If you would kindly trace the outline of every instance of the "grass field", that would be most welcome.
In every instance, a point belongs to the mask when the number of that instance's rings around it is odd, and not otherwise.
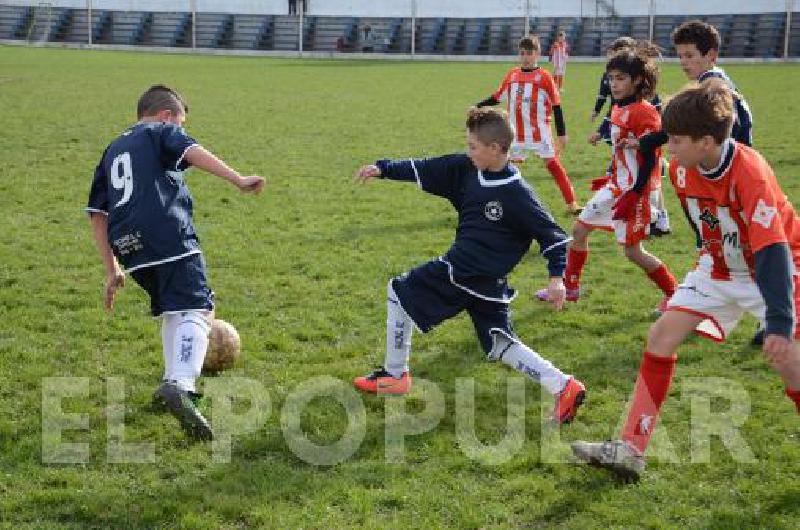
[[[425,415],[421,397],[389,401],[359,396],[366,412],[364,437],[351,456],[332,466],[315,465],[295,454],[283,433],[280,412],[308,379],[326,375],[346,383],[382,361],[386,280],[448,249],[456,217],[447,203],[402,183],[376,182],[362,187],[351,182],[354,169],[377,158],[434,155],[463,150],[464,109],[487,96],[508,68],[507,64],[329,61],[181,56],[0,47],[0,520],[8,528],[116,527],[272,528],[504,528],[508,527],[797,528],[800,512],[800,431],[797,417],[778,380],[749,342],[755,322],[746,320],[724,346],[694,339],[681,350],[675,381],[659,428],[675,449],[667,459],[652,458],[640,484],[623,485],[598,470],[561,462],[570,439],[605,439],[616,434],[659,294],[637,269],[626,262],[608,235],[596,234],[585,278],[587,297],[558,314],[531,299],[547,275],[543,260],[531,251],[510,280],[523,293],[513,304],[516,328],[527,343],[588,384],[589,397],[576,422],[557,433],[541,426],[542,409],[552,405],[525,381],[524,439],[512,458],[500,464],[468,456],[457,440],[456,380],[470,377],[475,387],[475,433],[485,445],[500,442],[506,432],[507,389],[521,378],[506,367],[485,362],[467,317],[458,317],[425,336],[415,334],[412,359],[414,375],[436,385],[444,395],[444,415],[433,430],[405,438],[404,464],[386,460],[385,432],[398,408]],[[107,142],[134,120],[136,97],[152,83],[165,83],[182,91],[191,105],[186,129],[241,172],[266,175],[269,187],[261,197],[244,196],[214,177],[196,172],[190,176],[198,227],[218,304],[218,315],[236,324],[244,342],[244,358],[225,376],[245,377],[263,388],[271,400],[271,413],[256,431],[235,437],[229,462],[216,462],[210,444],[188,442],[171,416],[154,412],[149,400],[162,371],[158,323],[147,316],[147,299],[131,280],[111,317],[101,307],[103,271],[83,212],[93,170]],[[779,65],[727,66],[754,110],[756,145],[773,165],[789,197],[800,202],[800,150],[795,141],[800,67]],[[588,182],[606,168],[607,149],[586,144],[601,65],[571,64],[563,97],[570,140],[564,161],[582,200],[589,199]],[[742,463],[714,436],[707,460],[691,441],[693,408],[698,401],[685,384],[721,377],[723,389],[743,392],[751,411],[738,432],[753,456]],[[86,415],[89,429],[65,430],[62,442],[89,444],[81,463],[44,463],[42,390],[51,377],[80,377],[86,393],[62,400],[64,413]],[[153,443],[152,463],[110,463],[108,456],[111,404],[106,384],[124,381],[125,443]],[[348,427],[343,407],[333,399],[316,398],[302,411],[301,425],[312,443],[335,443]],[[669,192],[674,234],[649,245],[681,278],[693,263],[693,239]],[[569,228],[556,188],[539,163],[528,162],[523,173]],[[666,65],[660,93],[672,93],[685,82],[678,67]],[[731,403],[714,397],[711,411],[726,411]]]

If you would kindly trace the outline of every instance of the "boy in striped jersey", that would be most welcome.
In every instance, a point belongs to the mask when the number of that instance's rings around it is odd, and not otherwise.
[[[676,289],[677,283],[665,264],[643,248],[642,243],[648,236],[651,218],[650,193],[657,179],[648,179],[648,187],[643,194],[629,194],[637,174],[645,167],[649,167],[650,176],[658,176],[660,171],[655,162],[660,156],[660,150],[645,158],[637,150],[623,147],[623,141],[630,138],[635,139],[661,128],[660,114],[648,100],[655,94],[658,77],[658,68],[651,50],[652,43],[642,42],[634,48],[625,48],[610,58],[606,66],[615,103],[611,117],[611,135],[614,148],[612,153],[609,177],[588,202],[573,228],[573,240],[569,249],[564,281],[567,291],[566,300],[577,301],[581,295],[581,277],[589,255],[589,236],[593,231],[602,230],[614,232],[618,243],[622,246],[625,257],[638,266],[664,294],[659,310],[666,306],[666,302]],[[536,296],[541,300],[548,301],[546,290],[539,290]]]
[[[514,142],[511,148],[511,161],[517,163],[524,162],[527,158],[527,152],[531,151],[544,160],[547,169],[556,181],[569,212],[574,215],[578,215],[581,209],[576,200],[574,189],[566,172],[558,157],[560,150],[564,148],[568,140],[558,90],[550,73],[538,66],[538,60],[541,50],[540,40],[535,36],[525,36],[519,42],[520,66],[514,68],[507,73],[500,86],[491,96],[478,103],[477,107],[496,105],[503,99],[507,100],[509,118],[514,134]],[[555,148],[550,128],[551,113],[555,120],[555,125],[560,145],[559,150]]]
[[[575,442],[572,451],[582,460],[606,468],[627,479],[638,479],[645,465],[643,456],[669,389],[677,358],[675,351],[693,332],[720,342],[732,331],[745,312],[752,314],[765,325],[764,355],[783,380],[785,391],[800,414],[800,347],[796,341],[800,291],[797,287],[800,262],[800,219],[782,191],[771,168],[758,152],[730,138],[734,117],[734,96],[721,80],[710,80],[684,90],[671,100],[664,111],[663,124],[673,158],[670,165],[670,178],[700,244],[699,260],[669,302],[667,310],[651,328],[635,388],[632,405],[619,440],[600,443]]]
[[[555,83],[559,90],[563,90],[563,82],[567,60],[569,56],[569,46],[566,40],[566,33],[563,31],[559,31],[556,41],[551,46],[549,55],[551,62],[553,65],[553,74]]]

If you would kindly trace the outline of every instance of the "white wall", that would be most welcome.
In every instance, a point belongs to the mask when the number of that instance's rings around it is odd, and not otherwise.
[[[531,16],[595,16],[598,3],[594,0],[416,0],[418,17],[523,17],[526,10],[526,1],[530,2]],[[674,15],[785,12],[788,4],[794,11],[800,11],[800,0],[690,0],[655,0],[656,14]],[[375,17],[409,17],[412,9],[412,0],[307,0],[310,14],[317,15]],[[198,11],[251,14],[286,14],[288,10],[288,0],[196,0]],[[94,9],[130,10],[137,11],[190,11],[190,0],[91,0]],[[612,0],[616,11],[622,16],[649,15],[649,0]],[[85,8],[88,0],[41,0],[53,5],[74,8]],[[41,5],[39,0],[0,0],[3,4],[18,5]],[[599,15],[604,15],[601,7]]]

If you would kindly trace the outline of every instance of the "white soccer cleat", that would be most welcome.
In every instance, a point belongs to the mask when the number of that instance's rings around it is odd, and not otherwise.
[[[644,458],[639,451],[623,440],[615,440],[602,442],[592,442],[578,441],[571,444],[572,451],[577,458],[594,466],[610,470],[625,481],[638,481],[646,465]]]

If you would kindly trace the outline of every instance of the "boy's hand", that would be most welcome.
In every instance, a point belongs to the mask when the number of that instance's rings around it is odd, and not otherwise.
[[[113,308],[114,300],[117,290],[123,287],[125,282],[125,276],[122,270],[117,269],[107,275],[105,289],[105,297],[104,306],[106,311],[111,311]]]
[[[262,191],[265,184],[265,178],[258,176],[245,176],[239,178],[235,183],[238,189],[243,192],[259,194]]]
[[[617,143],[617,147],[624,149],[638,149],[639,145],[638,139],[632,138],[620,138]]]
[[[588,141],[591,145],[596,146],[598,142],[601,138],[601,134],[598,132],[594,132],[589,136]]]
[[[362,183],[366,182],[372,178],[376,178],[381,176],[381,170],[375,165],[365,165],[360,168],[357,172],[355,176],[356,180]]]
[[[548,300],[556,311],[561,310],[565,301],[566,295],[566,290],[562,277],[552,277],[547,288]]]
[[[564,151],[568,142],[568,135],[558,136],[557,148],[558,146],[557,153],[560,153]]]
[[[766,336],[763,347],[763,352],[768,361],[774,364],[784,364],[789,360],[789,356],[793,348],[793,342],[782,335],[771,334]]]

